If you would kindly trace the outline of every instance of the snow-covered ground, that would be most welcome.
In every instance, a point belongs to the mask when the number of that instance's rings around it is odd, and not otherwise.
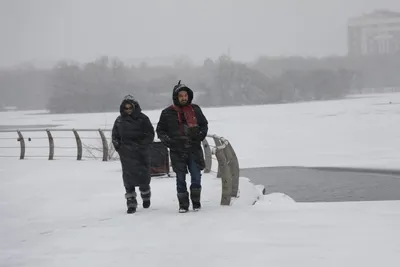
[[[31,266],[128,266],[258,266],[305,266],[309,267],[332,266],[376,266],[380,264],[395,266],[400,264],[400,201],[336,203],[295,203],[287,196],[277,193],[264,196],[253,206],[253,201],[261,196],[247,178],[240,179],[240,197],[229,207],[220,206],[221,181],[212,174],[203,175],[203,210],[197,213],[178,214],[174,178],[152,178],[153,203],[151,208],[129,215],[125,213],[125,201],[119,162],[83,161],[60,159],[55,161],[6,158],[0,158],[0,266],[14,267]],[[375,97],[335,101],[280,105],[203,109],[210,121],[210,132],[224,136],[231,140],[239,158],[241,167],[290,165],[333,166],[399,167],[400,158],[400,94],[387,94]],[[26,115],[22,112],[0,113],[1,125],[63,124],[64,128],[110,127],[118,114]],[[154,123],[158,122],[159,111],[146,112]],[[13,139],[2,139],[7,144]]]
[[[363,167],[400,168],[400,93],[371,95],[335,101],[308,102],[304,103],[260,106],[251,106],[220,108],[205,108],[204,112],[210,123],[210,132],[223,136],[230,140],[238,155],[241,167],[288,166],[340,166]],[[118,113],[75,114],[49,115],[25,115],[27,112],[2,112],[0,116],[1,125],[10,125],[60,124],[59,128],[111,128]],[[154,125],[158,122],[160,110],[146,111]],[[0,152],[17,156],[20,151],[7,149]],[[42,148],[42,154],[46,155],[48,148]],[[70,145],[75,147],[74,140],[70,139]],[[12,145],[19,146],[15,138]],[[34,146],[37,142],[33,139],[30,145]],[[0,140],[0,146],[4,145],[5,140]],[[46,133],[42,132],[40,137],[46,137]],[[47,146],[46,139],[42,146]],[[60,143],[56,140],[56,146]]]
[[[219,206],[220,194],[220,181],[212,175],[204,175],[203,210],[197,213],[178,214],[174,178],[154,178],[152,182],[153,204],[149,210],[140,209],[135,215],[126,214],[119,162],[85,161],[81,162],[60,160],[54,161],[39,160],[23,161],[8,159],[1,161],[0,175],[1,179],[0,194],[0,266],[10,267],[131,266],[216,266],[272,266],[287,267],[353,266],[374,267],[380,265],[397,266],[400,262],[400,202],[384,202],[299,204],[280,194],[268,195],[254,206],[252,204],[258,193],[246,178],[242,178],[240,184],[241,196],[230,206]]]

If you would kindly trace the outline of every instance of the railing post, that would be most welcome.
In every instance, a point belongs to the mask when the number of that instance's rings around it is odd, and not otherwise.
[[[52,160],[54,159],[54,140],[50,130],[48,129],[46,129],[47,137],[48,135],[49,147],[49,158],[47,159]]]
[[[103,150],[103,161],[108,161],[108,147],[107,140],[105,136],[103,131],[100,129],[98,129],[102,142]]]
[[[19,130],[17,130],[18,138],[17,140],[20,142],[20,160],[23,160],[25,157],[25,142],[24,138],[22,134]]]
[[[225,150],[229,167],[231,172],[232,178],[232,197],[238,197],[239,189],[239,182],[240,172],[239,163],[236,154],[231,145],[229,141],[228,144],[224,150]]]
[[[215,153],[220,167],[222,177],[221,178],[222,186],[221,205],[230,205],[231,201],[232,191],[232,175],[229,167],[227,163],[227,160],[224,149],[219,149],[217,148]]]
[[[209,173],[211,172],[212,162],[212,154],[211,149],[207,140],[205,138],[202,143],[203,144],[204,152],[205,162],[205,166],[204,173]]]
[[[77,147],[77,160],[81,160],[82,158],[82,144],[81,139],[78,133],[75,129],[71,130],[73,131],[76,141]]]
[[[222,144],[218,137],[216,136],[213,137],[214,141],[216,147],[223,145]],[[217,178],[221,178],[222,177],[221,174],[221,169],[220,164],[218,164],[217,177]]]

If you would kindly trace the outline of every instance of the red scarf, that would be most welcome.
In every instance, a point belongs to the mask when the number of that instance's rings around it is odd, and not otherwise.
[[[194,109],[192,105],[188,105],[183,107],[175,106],[177,105],[172,105],[172,107],[178,114],[178,119],[180,127],[182,133],[184,132],[183,127],[183,115],[185,119],[189,128],[198,126],[196,114]]]

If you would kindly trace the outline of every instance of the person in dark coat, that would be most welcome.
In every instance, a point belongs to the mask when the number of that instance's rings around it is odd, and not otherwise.
[[[123,175],[123,181],[126,192],[125,197],[127,201],[128,213],[132,213],[136,212],[137,206],[137,195],[134,188],[138,186],[141,195],[143,208],[150,208],[151,190],[150,185],[151,177],[150,172],[149,145],[153,142],[155,134],[154,128],[149,119],[142,111],[138,102],[134,100],[131,96],[127,96],[122,102],[120,106],[120,114],[115,121],[112,131],[112,142],[120,157]]]
[[[189,209],[189,195],[186,182],[186,175],[189,171],[191,178],[190,193],[193,209],[197,210],[201,208],[201,202],[200,200],[202,187],[201,184],[201,172],[205,167],[205,162],[201,142],[206,138],[208,131],[208,122],[201,109],[198,105],[192,103],[194,95],[193,91],[189,87],[179,82],[173,89],[172,98],[174,104],[162,110],[159,121],[156,128],[157,135],[161,142],[169,148],[172,167],[176,175],[176,187],[179,206],[179,212],[187,212]]]

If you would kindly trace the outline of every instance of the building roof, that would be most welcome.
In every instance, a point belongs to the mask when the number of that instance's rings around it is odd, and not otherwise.
[[[387,10],[377,10],[371,13],[366,14],[358,18],[400,18],[400,12],[398,12]]]
[[[376,11],[367,14],[363,14],[363,15],[357,17],[351,18],[348,20],[348,24],[353,26],[360,25],[374,24],[380,21],[385,20],[390,20],[399,21],[400,19],[400,12],[393,11],[387,10],[374,10]]]
[[[378,9],[373,12],[361,15],[352,19],[371,19],[388,18],[400,18],[400,12],[393,11],[382,9]]]

